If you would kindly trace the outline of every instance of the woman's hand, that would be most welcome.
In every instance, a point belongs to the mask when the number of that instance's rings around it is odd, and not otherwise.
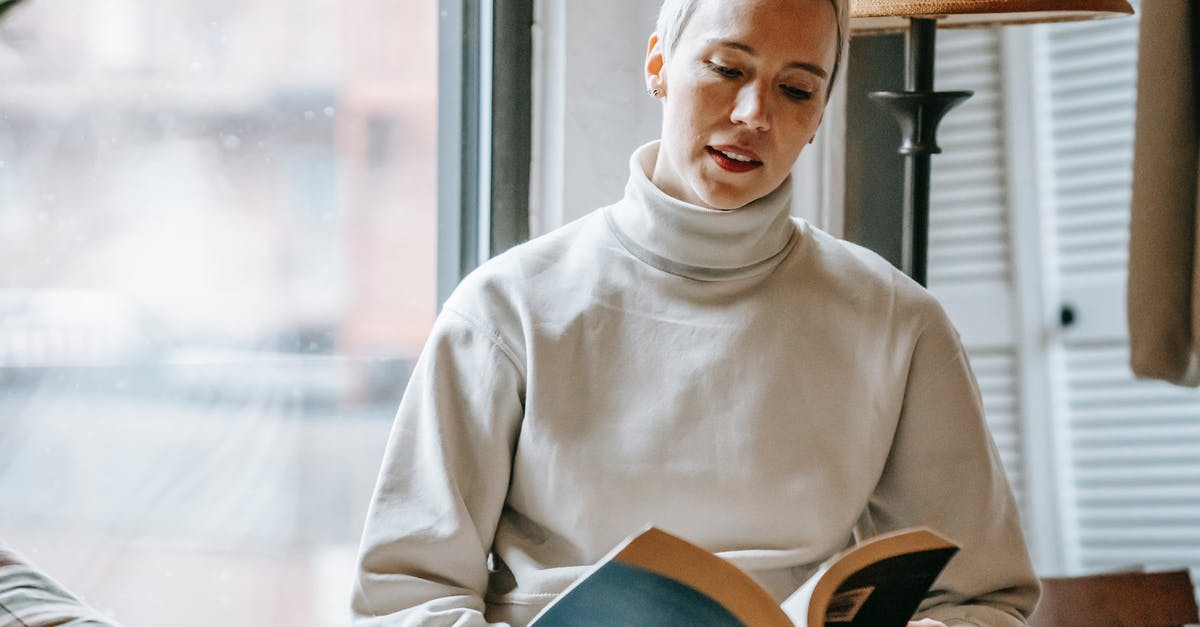
[[[911,621],[907,623],[907,627],[946,627],[946,625],[942,622],[930,619],[923,619],[919,621]]]

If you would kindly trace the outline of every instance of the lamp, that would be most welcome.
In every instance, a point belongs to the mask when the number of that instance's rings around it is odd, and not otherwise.
[[[899,152],[905,156],[904,236],[901,269],[923,286],[926,282],[931,155],[941,152],[936,142],[937,125],[948,111],[971,96],[969,91],[933,91],[936,27],[963,28],[1095,19],[1134,13],[1127,0],[850,0],[852,30],[857,34],[901,31],[907,29],[905,90],[872,92],[869,97],[896,117],[901,127],[902,143]]]

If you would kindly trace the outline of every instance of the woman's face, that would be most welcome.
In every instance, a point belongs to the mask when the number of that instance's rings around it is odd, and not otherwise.
[[[829,0],[701,0],[672,51],[664,51],[656,34],[651,36],[646,65],[648,87],[659,90],[664,103],[663,127],[660,151],[651,179],[663,191],[679,199],[705,207],[726,210],[739,208],[772,192],[785,179],[803,147],[813,138],[822,117],[828,78],[832,71],[838,42],[835,12]]]

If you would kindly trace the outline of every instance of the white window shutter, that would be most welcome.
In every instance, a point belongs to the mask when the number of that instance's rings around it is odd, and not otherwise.
[[[1003,116],[1000,88],[1000,51],[997,33],[990,30],[964,31],[945,30],[938,33],[936,86],[940,90],[971,90],[975,95],[947,114],[939,129],[939,143],[944,153],[934,156],[931,186],[931,223],[928,277],[933,287],[986,283],[1008,283],[1010,275],[1006,210]]]
[[[1055,271],[1061,302],[1074,310],[1077,322],[1060,333],[1066,416],[1055,416],[1065,423],[1071,472],[1075,528],[1074,569],[1087,572],[1141,564],[1152,568],[1188,566],[1200,570],[1200,393],[1161,384],[1135,380],[1129,369],[1124,295],[1125,291],[1135,98],[1137,17],[1100,22],[1053,25],[1046,30],[1050,99],[1048,110],[1052,148],[1048,181],[1052,188]]]

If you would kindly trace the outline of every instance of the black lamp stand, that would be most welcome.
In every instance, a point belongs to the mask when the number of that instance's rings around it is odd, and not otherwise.
[[[933,88],[936,33],[936,19],[910,18],[906,52],[906,78],[905,91],[880,91],[869,93],[870,98],[894,115],[900,124],[903,140],[899,152],[905,156],[906,170],[903,224],[904,238],[902,245],[902,270],[922,285],[926,285],[929,219],[931,155],[942,152],[936,141],[937,128],[945,113],[972,95],[971,91],[936,92]]]

